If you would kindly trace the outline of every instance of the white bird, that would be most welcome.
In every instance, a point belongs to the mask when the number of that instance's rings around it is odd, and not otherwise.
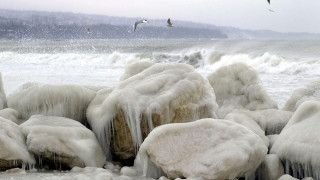
[[[170,27],[174,27],[172,23],[171,22],[170,17],[167,21],[167,26]]]
[[[135,31],[137,27],[138,24],[143,23],[147,23],[149,22],[145,19],[138,21],[136,21],[133,27],[133,31]]]

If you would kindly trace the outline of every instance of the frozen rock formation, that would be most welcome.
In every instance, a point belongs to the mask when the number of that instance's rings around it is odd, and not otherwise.
[[[27,120],[30,116],[39,114],[44,115],[55,116],[59,116],[73,119],[78,121],[86,125],[86,111],[87,107],[96,94],[95,91],[79,86],[73,85],[55,85],[43,84],[29,83],[22,86],[20,90],[12,94],[8,99],[8,105],[9,107],[17,110],[20,114],[19,118]]]
[[[259,79],[256,71],[250,67],[245,64],[241,63],[236,63],[231,65],[222,67],[215,72],[211,74],[207,77],[216,94],[216,99],[220,109],[219,117],[223,118],[227,114],[233,110],[236,109],[261,110],[268,109],[277,109],[277,104],[271,98],[267,93],[265,89]]]
[[[3,170],[15,167],[18,167],[24,164],[25,165],[30,165],[35,164],[35,161],[33,157],[29,152],[25,143],[25,138],[21,132],[19,126],[13,122],[4,118],[0,117],[0,170]]]
[[[307,101],[302,103],[294,113],[292,117],[277,138],[274,143],[271,149],[271,153],[277,154],[285,165],[285,169],[286,173],[290,174],[294,177],[300,179],[306,177],[312,177],[316,179],[320,179],[320,158],[319,154],[320,150],[320,135],[319,131],[320,127],[320,101]]]
[[[28,150],[41,160],[43,160],[60,165],[61,164],[71,168],[76,166],[81,167],[89,166],[102,167],[106,159],[104,154],[93,132],[88,129],[80,123],[74,120],[62,117],[35,115],[28,120],[20,125],[21,129],[27,140],[27,144]]]
[[[138,74],[119,83],[116,87],[102,90],[98,92],[95,98],[88,107],[87,114],[88,121],[107,154],[110,148],[112,154],[121,159],[125,159],[134,158],[138,148],[149,132],[155,127],[164,124],[179,122],[190,122],[201,118],[216,117],[216,112],[218,107],[215,101],[215,95],[213,90],[208,81],[201,76],[201,74],[197,73],[192,66],[184,64],[155,64]]]
[[[243,126],[231,121],[225,120],[211,119],[203,119],[188,123],[178,123],[163,125],[156,128],[150,133],[141,146],[134,165],[138,171],[142,171],[145,176],[149,177],[158,178],[162,176],[164,172],[170,179],[179,178],[214,179],[234,179],[238,177],[250,177],[259,165],[264,159],[268,150],[265,144],[255,133]]]
[[[320,101],[320,80],[316,81],[314,81],[307,85],[306,87],[295,90],[292,95],[289,99],[285,104],[283,108],[284,110],[293,112],[297,109],[299,105],[306,101],[311,100],[315,100]]]

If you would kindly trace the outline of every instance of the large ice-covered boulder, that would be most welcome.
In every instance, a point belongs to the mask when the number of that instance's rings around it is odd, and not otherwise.
[[[180,178],[215,179],[234,179],[238,177],[251,177],[254,173],[256,169],[264,159],[268,150],[265,144],[255,133],[243,126],[231,121],[226,120],[212,119],[209,118],[187,123],[178,123],[163,125],[156,128],[150,133],[141,146],[134,165],[138,172],[142,171],[145,176],[149,177],[158,178],[164,173],[171,179]]]
[[[23,85],[20,90],[15,92],[8,97],[8,106],[18,111],[21,119],[28,119],[30,116],[39,114],[44,115],[55,116],[59,116],[73,119],[78,121],[86,125],[86,110],[88,106],[91,101],[95,96],[95,91],[85,88],[81,86],[73,85],[54,85],[34,83],[28,83]]]
[[[141,72],[119,83],[116,87],[102,90],[98,92],[95,98],[88,107],[87,114],[88,121],[103,147],[106,153],[110,150],[112,154],[121,159],[127,159],[134,158],[137,150],[139,146],[150,131],[155,127],[164,124],[179,122],[190,122],[201,118],[216,117],[217,106],[214,92],[208,81],[195,71],[192,66],[184,64],[155,64]]]
[[[278,134],[281,132],[281,131],[285,126],[291,117],[293,113],[289,111],[277,110],[276,109],[260,110],[252,111],[244,109],[240,109],[242,110],[235,110],[225,116],[225,119],[234,120],[238,122],[244,124],[246,121],[246,123],[251,122],[250,124],[254,124],[258,125],[265,135]],[[253,130],[252,127],[251,130]]]
[[[320,101],[320,80],[318,80],[312,82],[305,87],[295,90],[292,95],[285,104],[283,108],[283,110],[290,111],[294,112],[298,107],[301,104],[306,101],[313,100],[315,100]]]
[[[310,176],[316,179],[320,179],[320,158],[319,154],[320,150],[320,135],[319,131],[320,127],[320,101],[307,101],[302,103],[294,113],[292,117],[277,138],[274,143],[271,149],[271,153],[277,154],[285,165],[286,169],[285,168],[286,173],[290,173],[292,175],[297,178],[302,178]]]
[[[223,117],[230,112],[235,109],[263,110],[266,109],[277,109],[277,104],[271,98],[267,93],[260,80],[256,71],[250,67],[245,64],[241,63],[236,63],[231,65],[222,67],[215,72],[211,74],[207,77],[216,94],[216,99],[220,109],[219,117]]]
[[[6,108],[7,106],[7,101],[5,92],[3,86],[2,78],[2,74],[0,72],[0,110]]]
[[[0,117],[0,170],[3,170],[11,168],[16,167],[22,166],[22,164],[28,164],[30,165],[35,164],[35,160],[28,150],[25,142],[25,138],[22,133],[18,125],[15,123],[11,121],[4,118]]]
[[[146,69],[155,64],[155,63],[148,61],[141,61],[143,62],[138,62],[131,64],[127,66],[124,73],[120,78],[121,81],[125,80],[141,72]]]
[[[20,127],[27,140],[27,144],[28,150],[34,154],[37,157],[45,161],[58,164],[58,166],[63,165],[71,168],[76,166],[81,167],[89,166],[102,167],[106,160],[106,157],[93,132],[80,123],[74,120],[62,117],[35,115],[28,120],[20,125]]]

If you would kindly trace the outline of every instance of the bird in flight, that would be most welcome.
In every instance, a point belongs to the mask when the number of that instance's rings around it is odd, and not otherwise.
[[[270,9],[268,10],[271,12],[276,12],[274,10]]]
[[[136,21],[133,27],[133,31],[135,31],[137,27],[138,24],[143,23],[147,23],[149,22],[145,19],[138,21]]]
[[[91,32],[89,28],[87,30],[88,35],[89,34],[91,34]]]
[[[171,22],[170,17],[167,21],[167,26],[170,27],[174,27],[172,23]]]
[[[269,4],[270,4],[270,0],[267,0]]]

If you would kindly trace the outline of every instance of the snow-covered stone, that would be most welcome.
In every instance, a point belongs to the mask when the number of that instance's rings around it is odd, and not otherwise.
[[[86,111],[87,107],[96,94],[95,91],[85,88],[81,86],[73,85],[54,85],[34,83],[27,83],[18,90],[8,97],[8,106],[18,111],[20,116],[19,118],[27,120],[30,116],[39,114],[43,115],[54,116],[59,116],[73,119],[78,121],[86,125]]]
[[[219,112],[219,117],[223,118],[227,114],[236,109],[260,110],[269,109],[277,109],[277,104],[271,98],[267,93],[260,80],[256,71],[250,67],[243,63],[236,63],[231,65],[230,65],[219,68],[217,71],[209,75],[207,78],[214,90],[216,95],[217,102],[220,108]]]
[[[318,80],[312,82],[305,87],[295,90],[292,95],[285,104],[283,108],[283,110],[290,111],[294,112],[300,105],[301,104],[306,101],[313,100],[320,101],[320,80]]]
[[[7,107],[7,100],[5,92],[3,86],[2,78],[2,74],[0,72],[0,110],[1,110]]]
[[[178,123],[163,125],[156,128],[150,133],[141,146],[134,165],[138,172],[142,172],[147,177],[159,178],[165,173],[170,179],[179,178],[219,179],[233,179],[239,177],[248,177],[252,176],[258,166],[264,159],[268,150],[266,145],[257,135],[247,128],[237,123],[227,120],[209,119],[209,118],[187,123]]]
[[[0,170],[2,170],[9,169],[14,167],[18,167],[24,164],[27,165],[31,165],[35,164],[35,161],[33,157],[29,152],[25,143],[25,138],[22,133],[18,125],[10,120],[5,119],[1,117],[0,118]]]
[[[143,140],[154,127],[164,124],[179,122],[190,122],[201,118],[216,117],[218,107],[215,101],[215,95],[213,90],[208,81],[200,74],[196,72],[192,66],[184,64],[155,64],[141,72],[119,83],[116,87],[102,90],[98,92],[95,98],[88,107],[87,114],[88,121],[107,154],[110,149],[112,154],[122,159],[134,158],[138,148]]]
[[[106,159],[104,154],[93,132],[80,123],[74,120],[62,117],[36,115],[32,115],[30,119],[20,125],[21,130],[27,139],[27,144],[28,150],[41,160],[45,160],[54,163],[65,165],[72,168],[76,166],[83,167],[87,166],[102,167]]]
[[[320,158],[319,154],[320,150],[320,135],[319,131],[320,127],[320,101],[307,101],[302,103],[294,113],[292,117],[277,138],[271,149],[271,153],[277,154],[285,165],[285,169],[286,173],[293,175],[293,177],[298,178],[302,178],[310,176],[316,179],[320,179]]]

